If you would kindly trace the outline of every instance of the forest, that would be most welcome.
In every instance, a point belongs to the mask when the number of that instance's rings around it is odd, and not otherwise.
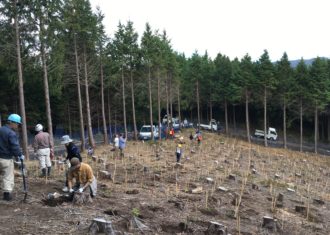
[[[33,133],[34,126],[38,123],[44,124],[52,137],[60,133],[73,134],[77,132],[82,143],[87,139],[91,147],[95,145],[94,135],[96,129],[102,133],[104,143],[108,143],[111,134],[110,127],[119,126],[125,134],[131,133],[136,140],[139,127],[144,124],[159,124],[165,114],[181,119],[187,118],[195,123],[216,119],[222,123],[224,133],[229,134],[237,125],[243,128],[248,143],[254,127],[266,130],[270,125],[278,129],[285,149],[289,133],[294,135],[300,141],[300,150],[305,139],[312,141],[315,145],[315,152],[320,141],[327,142],[330,137],[329,109],[330,93],[330,59],[318,57],[309,65],[302,57],[297,66],[291,66],[289,56],[284,52],[280,61],[272,62],[266,49],[256,62],[247,54],[242,58],[231,59],[220,51],[215,58],[210,58],[207,51],[202,54],[196,51],[190,58],[173,49],[171,43],[171,36],[164,31],[152,28],[152,22],[146,22],[143,34],[139,36],[134,27],[134,22],[118,22],[118,28],[112,37],[106,34],[104,26],[104,14],[99,8],[94,13],[88,0],[52,0],[1,0],[0,5],[0,114],[3,124],[10,113],[19,113],[23,120],[21,131],[22,144],[25,154],[28,155],[27,147],[29,143],[28,136]]]

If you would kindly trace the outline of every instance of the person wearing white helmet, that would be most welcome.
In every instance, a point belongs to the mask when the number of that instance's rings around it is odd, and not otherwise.
[[[14,186],[14,168],[13,157],[18,157],[18,159],[22,161],[24,160],[24,156],[20,147],[19,143],[18,138],[15,132],[18,130],[18,127],[21,123],[21,117],[17,114],[10,114],[7,120],[7,125],[0,127],[0,169],[2,181],[3,199],[8,201],[12,200],[12,193]]]
[[[41,177],[45,177],[50,175],[51,173],[51,165],[50,152],[52,151],[53,147],[50,139],[50,135],[46,132],[43,131],[43,127],[42,124],[37,124],[35,127],[36,134],[34,140],[33,146],[34,150],[35,155],[36,154],[39,161],[40,168],[42,172]]]

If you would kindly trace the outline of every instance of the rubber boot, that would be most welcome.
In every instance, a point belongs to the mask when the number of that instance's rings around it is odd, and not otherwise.
[[[10,201],[12,200],[12,194],[9,192],[4,192],[3,196],[3,200]]]
[[[47,169],[46,168],[42,168],[42,172],[41,177],[46,177],[46,173]]]
[[[51,167],[48,167],[48,173],[47,171],[48,177],[49,177],[51,173]]]

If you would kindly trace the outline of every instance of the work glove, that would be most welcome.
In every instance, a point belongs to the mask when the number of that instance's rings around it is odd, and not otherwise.
[[[25,156],[23,155],[19,156],[18,159],[19,161],[23,161],[25,158]]]
[[[69,192],[72,193],[75,191],[71,188],[70,190],[69,188]]]
[[[66,164],[69,169],[71,166],[71,164],[69,160],[66,160]]]
[[[82,193],[84,189],[83,188],[79,188],[78,191],[80,193]]]

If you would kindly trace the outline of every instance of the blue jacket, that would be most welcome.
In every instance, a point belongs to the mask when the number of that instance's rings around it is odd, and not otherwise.
[[[124,149],[126,145],[126,139],[122,137],[120,137],[119,140],[119,147],[120,149]]]
[[[14,157],[17,157],[22,155],[22,152],[19,143],[18,138],[14,130],[13,130],[7,125],[6,125],[0,128],[0,158],[6,159],[10,159]]]
[[[76,145],[74,145],[71,141],[67,146],[66,144],[67,154],[66,160],[72,161],[70,160],[74,157],[77,157],[80,161],[81,162],[82,162],[82,158],[81,157],[80,152]]]

